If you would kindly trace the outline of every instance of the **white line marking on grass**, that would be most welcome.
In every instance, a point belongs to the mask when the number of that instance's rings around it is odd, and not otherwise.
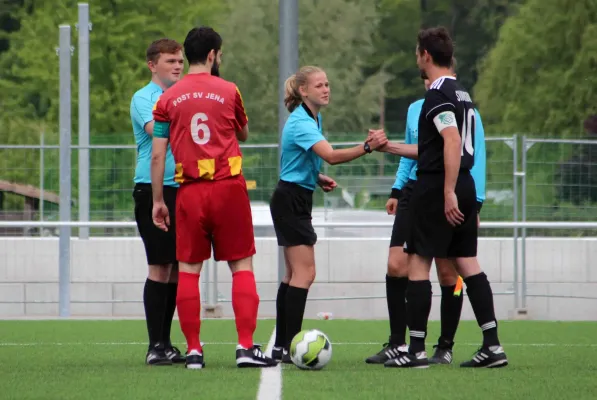
[[[0,342],[0,347],[21,347],[44,346],[131,346],[138,346],[142,345],[146,346],[147,342],[36,342]],[[505,347],[597,347],[597,343],[593,343],[581,344],[577,343],[573,344],[569,343],[501,343]],[[334,346],[339,345],[343,346],[360,345],[380,345],[380,342],[338,342],[333,344]],[[232,345],[236,346],[238,342],[206,342],[202,345]],[[479,346],[481,343],[456,343],[465,346]],[[268,343],[265,354],[271,353],[270,343]],[[426,345],[432,345],[437,344],[434,342],[430,342]],[[263,369],[263,371],[273,369],[271,368]],[[177,343],[182,346],[186,343]]]
[[[277,400],[281,399],[282,385],[282,374],[281,363],[276,366],[269,368],[263,368],[261,372],[260,382],[256,400]],[[268,343],[265,353],[266,355],[271,356],[271,352],[275,342],[275,336],[276,334],[275,327]]]

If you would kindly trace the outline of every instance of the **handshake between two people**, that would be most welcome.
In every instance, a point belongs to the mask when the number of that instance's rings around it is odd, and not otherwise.
[[[417,161],[418,157],[418,144],[409,144],[394,142],[389,142],[383,129],[369,129],[366,141],[373,152],[374,150],[412,159]]]
[[[384,147],[388,144],[388,139],[383,129],[369,129],[367,138],[365,142],[368,143],[371,150],[383,151]]]

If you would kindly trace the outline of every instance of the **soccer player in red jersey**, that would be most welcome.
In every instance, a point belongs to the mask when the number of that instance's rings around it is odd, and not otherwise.
[[[236,352],[237,367],[268,367],[277,365],[272,359],[264,355],[259,346],[253,344],[253,336],[256,326],[259,302],[253,270],[252,257],[256,253],[250,203],[245,180],[242,174],[242,156],[238,141],[246,141],[248,136],[248,121],[240,92],[236,85],[219,77],[222,40],[219,34],[209,27],[199,27],[189,31],[184,43],[184,51],[189,64],[188,74],[159,97],[153,112],[155,120],[151,169],[153,196],[153,218],[155,225],[167,231],[169,224],[169,214],[162,195],[162,184],[167,147],[169,143],[176,163],[175,180],[180,184],[176,206],[176,221],[177,258],[179,262],[179,280],[177,296],[177,306],[180,324],[188,345],[186,367],[194,370],[205,366],[200,338],[200,296],[198,283],[203,261],[210,258],[213,244],[214,259],[227,261],[233,274],[232,291],[232,304],[235,315],[239,343]]]

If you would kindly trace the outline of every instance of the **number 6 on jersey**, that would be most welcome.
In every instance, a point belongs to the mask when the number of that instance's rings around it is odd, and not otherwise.
[[[205,122],[209,119],[205,113],[197,113],[192,116],[190,127],[191,135],[193,140],[196,144],[200,145],[204,145],[209,141],[210,137],[210,131],[208,126]]]

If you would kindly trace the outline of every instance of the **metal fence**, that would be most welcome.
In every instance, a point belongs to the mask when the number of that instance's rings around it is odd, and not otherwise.
[[[0,166],[3,183],[22,185],[3,187],[0,230],[4,236],[60,236],[60,304],[61,316],[68,308],[70,249],[70,237],[87,238],[87,231],[93,236],[127,236],[138,235],[133,221],[132,182],[136,161],[136,147],[132,145],[103,145],[71,146],[61,153],[71,155],[72,167],[71,179],[65,182],[60,173],[60,146],[45,143],[43,134],[39,145],[0,145]],[[597,141],[538,139],[514,136],[486,138],[487,160],[486,199],[482,214],[481,236],[511,237],[514,274],[513,293],[517,307],[525,308],[527,299],[527,238],[531,236],[550,236],[555,232],[562,237],[597,236],[597,223],[585,221],[594,219],[597,209]],[[368,210],[385,216],[383,209],[395,177],[398,157],[376,153],[350,163],[326,167],[325,172],[338,179],[339,187],[333,195],[318,193],[314,201],[323,218],[314,225],[325,228],[327,237],[336,235],[343,229],[351,229],[357,237],[382,237],[389,234],[392,222],[388,218],[375,220],[369,213],[366,222],[359,222],[348,215],[346,220],[331,217],[343,210]],[[249,183],[251,200],[256,204],[266,204],[277,180],[277,143],[242,145],[244,160],[244,173]],[[60,196],[60,187],[65,188],[72,194],[72,206],[61,219],[59,203],[66,196]],[[82,149],[89,152],[89,174],[78,174],[78,154]],[[81,210],[79,189],[88,187],[88,210]],[[271,228],[267,222],[257,222],[255,228]],[[206,291],[209,300],[213,301],[216,288]],[[361,142],[332,143],[337,147],[353,145]],[[91,222],[80,220],[80,215],[89,215]],[[210,281],[217,286],[217,277]],[[90,181],[81,182],[86,176]]]
[[[486,138],[487,164],[486,199],[482,214],[482,219],[494,221],[582,221],[589,215],[596,215],[597,208],[597,141],[532,139],[515,136]],[[70,220],[84,220],[80,216],[89,216],[90,221],[133,221],[132,187],[136,161],[136,145],[74,145],[67,149],[71,155],[71,180],[63,183],[71,195]],[[37,145],[0,145],[0,158],[1,180],[12,184],[30,186],[30,193],[4,190],[0,206],[0,214],[4,220],[59,221],[60,180],[60,145],[44,143],[43,133]],[[330,194],[316,192],[315,207],[320,207],[326,219],[331,210],[365,210],[382,211],[393,183],[399,158],[381,153],[375,153],[349,163],[332,166],[324,165],[325,171],[339,182],[338,190]],[[250,198],[254,204],[267,204],[278,178],[277,160],[278,156],[277,143],[241,145],[244,158],[243,171],[250,185]],[[92,229],[90,235],[136,235],[135,229]],[[79,174],[79,155],[84,150],[89,156],[88,174]],[[511,235],[519,236],[516,231],[482,230],[481,236]],[[27,234],[40,235],[56,235],[55,231],[42,231],[35,229]],[[595,235],[595,231],[564,232],[570,235]],[[534,230],[523,233],[535,235],[549,235],[546,230]],[[358,144],[360,142],[337,142],[332,145],[339,147]],[[85,230],[73,232],[79,236],[87,237]]]

